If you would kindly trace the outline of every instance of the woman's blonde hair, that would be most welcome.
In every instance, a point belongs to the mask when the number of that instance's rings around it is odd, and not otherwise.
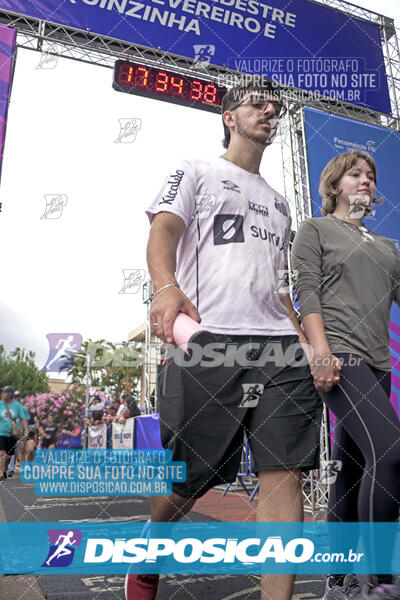
[[[337,188],[338,183],[346,172],[354,166],[358,159],[364,159],[373,171],[375,184],[377,184],[376,164],[371,156],[367,153],[357,150],[352,150],[334,157],[325,167],[321,175],[319,190],[322,200],[321,213],[325,216],[334,212],[338,196],[343,192]],[[383,202],[383,198],[373,198],[372,202],[378,204]],[[365,215],[371,214],[372,209],[370,208],[365,208]]]

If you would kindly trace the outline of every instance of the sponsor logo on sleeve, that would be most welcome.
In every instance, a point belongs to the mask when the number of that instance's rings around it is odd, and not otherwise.
[[[286,217],[290,216],[288,214],[287,208],[284,202],[282,202],[277,198],[275,196],[275,207],[280,213]]]
[[[184,175],[184,170],[176,170],[175,174],[170,175],[167,184],[170,186],[166,194],[164,195],[158,205],[165,204],[171,205],[175,199],[177,195],[180,184]]]

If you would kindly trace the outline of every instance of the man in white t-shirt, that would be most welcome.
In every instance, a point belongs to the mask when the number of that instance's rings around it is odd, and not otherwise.
[[[204,348],[204,360],[183,364],[178,350],[159,366],[158,391],[162,444],[172,450],[173,461],[186,461],[187,481],[172,483],[172,496],[152,496],[151,501],[151,522],[176,521],[189,512],[197,499],[213,486],[235,481],[239,466],[245,428],[252,457],[253,470],[259,479],[258,521],[303,521],[300,470],[318,468],[321,401],[314,387],[307,359],[298,340],[305,341],[289,296],[281,284],[286,271],[291,220],[288,202],[268,184],[258,172],[264,149],[272,142],[283,107],[275,89],[238,87],[227,92],[222,107],[225,155],[209,160],[180,160],[170,171],[160,192],[146,211],[151,223],[147,255],[153,286],[153,297],[150,315],[152,331],[166,343],[172,343],[172,325],[179,311],[185,313],[211,332],[220,350],[217,359]],[[155,600],[159,575],[127,575],[126,596],[128,600]],[[289,600],[292,594],[294,577],[290,575],[264,575],[262,579],[262,599]]]

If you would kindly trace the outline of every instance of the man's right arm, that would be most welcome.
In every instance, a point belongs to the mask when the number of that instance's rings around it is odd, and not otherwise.
[[[153,216],[147,248],[147,261],[153,287],[153,295],[164,286],[172,283],[177,285],[169,287],[157,294],[152,302],[150,314],[150,324],[157,323],[152,329],[157,336],[165,342],[173,343],[172,329],[173,323],[179,312],[183,312],[200,323],[200,317],[195,307],[179,288],[175,278],[176,262],[176,253],[179,241],[186,227],[184,221],[176,215],[170,212],[160,212]]]

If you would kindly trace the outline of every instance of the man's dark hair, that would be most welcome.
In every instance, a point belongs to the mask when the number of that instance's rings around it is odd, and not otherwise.
[[[263,93],[272,92],[277,101],[281,101],[280,90],[273,81],[266,81],[262,86],[254,84],[240,85],[233,87],[223,96],[221,107],[221,116],[226,111],[234,108],[251,92],[262,97]],[[224,138],[222,141],[224,148],[228,148],[230,141],[230,131],[223,120]]]

